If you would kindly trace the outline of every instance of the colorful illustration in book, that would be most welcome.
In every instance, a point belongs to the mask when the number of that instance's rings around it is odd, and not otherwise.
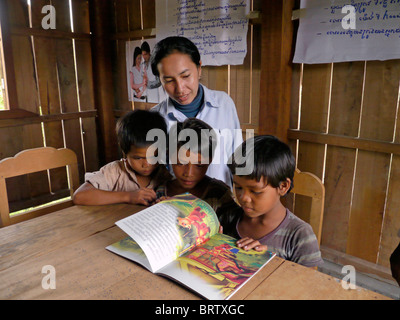
[[[186,254],[178,259],[181,270],[186,270],[197,275],[202,278],[208,283],[217,289],[223,291],[225,295],[228,295],[251,277],[262,265],[262,259],[259,264],[257,261],[257,255],[262,255],[259,253],[250,254],[241,250],[236,247],[234,242],[230,243],[226,243],[226,239],[221,234],[221,240],[218,233],[211,240],[199,246],[194,248],[191,252]]]
[[[168,200],[163,201],[163,203],[168,203],[179,209],[179,213],[177,219],[177,229],[182,240],[177,247],[177,251],[181,255],[187,252],[196,246],[206,241],[213,234],[218,233],[219,221],[213,218],[213,214],[210,214],[212,210],[207,203],[200,200],[196,197],[189,193],[175,196],[172,201]]]
[[[172,278],[203,296],[209,299],[227,299],[269,261],[275,254],[268,251],[260,252],[253,250],[245,251],[236,247],[236,239],[226,235],[218,233],[219,221],[209,204],[189,194],[184,194],[163,201],[153,206],[119,221],[117,225],[130,236],[106,248],[111,251],[138,263],[154,273],[160,274]]]
[[[177,217],[178,225],[189,231],[182,235],[182,239],[193,229],[195,233],[194,241],[196,246],[206,241],[208,236],[210,232],[210,228],[207,225],[203,220],[206,216],[206,214],[203,210],[202,212],[200,207],[196,207],[188,216],[184,217]]]
[[[143,251],[140,247],[132,238],[129,236],[114,244],[118,249],[126,251],[132,252],[145,258],[146,257]]]

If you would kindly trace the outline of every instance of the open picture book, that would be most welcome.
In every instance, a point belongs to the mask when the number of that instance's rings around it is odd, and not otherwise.
[[[140,264],[152,272],[173,279],[208,299],[217,300],[228,299],[266,264],[272,259],[275,254],[268,251],[258,252],[254,250],[245,251],[236,247],[236,239],[226,235],[218,233],[219,227],[219,221],[213,209],[204,201],[190,194],[183,194],[168,199],[121,220],[115,223],[129,236],[124,239],[107,247],[106,249],[117,254]]]

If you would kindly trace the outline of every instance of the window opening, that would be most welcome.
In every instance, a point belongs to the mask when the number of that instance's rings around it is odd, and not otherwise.
[[[8,100],[6,92],[6,86],[4,62],[3,48],[3,44],[1,30],[1,26],[0,28],[0,111],[9,109],[8,104]]]

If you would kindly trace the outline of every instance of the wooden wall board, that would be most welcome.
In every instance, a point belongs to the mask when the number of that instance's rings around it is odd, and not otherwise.
[[[287,143],[287,131],[290,121],[290,98],[292,74],[291,66],[292,54],[292,37],[294,29],[291,19],[292,12],[295,4],[295,0],[288,0],[284,1],[262,1],[262,30],[261,51],[261,60],[259,129],[259,134],[273,134]]]
[[[90,42],[79,40],[75,40],[75,49],[76,61],[77,79],[78,91],[79,107],[80,111],[84,111],[95,110],[94,91],[94,84],[92,62],[92,56]],[[99,170],[98,144],[96,123],[94,118],[80,118],[80,129],[82,136],[82,143],[83,145],[82,150],[84,157],[84,170],[80,170],[80,172],[91,172]]]
[[[400,219],[393,209],[398,206],[396,187],[398,183],[398,159],[396,148],[398,128],[397,122],[399,91],[399,60],[388,61],[351,62],[320,65],[303,65],[303,73],[295,71],[296,80],[292,89],[292,112],[291,127],[300,130],[289,130],[289,136],[298,140],[298,165],[301,170],[322,174],[326,192],[322,244],[332,249],[388,267],[388,257],[399,242]],[[299,93],[302,100],[296,99]],[[296,200],[295,209],[299,206]]]
[[[38,113],[39,105],[36,81],[35,76],[35,69],[32,45],[30,37],[24,36],[12,36],[12,43],[14,62],[14,67],[16,80],[16,86],[18,98],[18,106],[23,109],[31,112]]]
[[[132,108],[132,104],[129,102],[128,95],[127,79],[126,50],[126,40],[115,40],[113,43],[115,48],[113,52],[114,58],[114,70],[113,74],[114,80],[116,107],[117,110],[129,110]],[[130,29],[128,17],[128,11],[129,13],[128,5],[129,1],[125,0],[121,1],[114,1],[114,27],[116,33],[121,33],[128,32]]]
[[[353,200],[349,228],[349,240],[346,252],[353,255],[356,253],[362,258],[368,261],[377,262],[382,227],[384,214],[391,156],[387,154],[383,154],[360,151],[357,158]],[[367,63],[365,79],[365,85],[360,128],[360,138],[373,139],[384,141],[392,141],[394,135],[399,89],[400,61],[390,61],[382,62],[372,61]]]
[[[40,99],[39,98],[38,85],[36,79],[36,70],[33,40],[28,36],[11,35],[11,41],[13,56],[18,104],[18,108],[39,114]],[[38,174],[20,177],[16,178],[9,182],[8,187],[8,193],[11,201],[19,201],[23,199],[37,196],[48,192],[47,173],[38,173]],[[24,149],[43,146],[43,136],[41,126],[36,124],[13,129],[9,129],[8,137],[12,137],[12,141],[8,141],[3,145],[14,145],[12,156]],[[8,1],[9,21],[11,27],[30,27],[29,14],[29,8],[26,2],[22,1]],[[22,143],[13,144],[20,138]],[[9,134],[14,131],[17,134]]]
[[[89,5],[87,0],[72,0],[72,6],[73,24],[74,32],[89,33],[90,31],[89,9]]]
[[[390,156],[383,154],[375,154],[359,150],[356,165],[356,169],[352,205],[349,223],[349,232],[346,253],[376,263],[379,247],[380,235],[383,218],[387,184],[387,179]]]
[[[235,103],[240,123],[251,123],[251,112],[252,104],[251,106],[252,98],[251,100],[252,90],[252,60],[251,56],[252,50],[251,46],[252,42],[251,38],[252,34],[251,32],[248,32],[247,39],[247,47],[248,51],[242,65],[236,65],[230,67],[230,73],[231,77],[230,81],[231,85],[230,92],[232,98]],[[250,31],[251,26],[249,26]]]
[[[331,69],[331,65],[308,65],[304,66],[302,87],[303,93],[301,99],[300,129],[319,132],[325,132],[327,128],[327,118],[329,103],[329,91],[325,90],[330,87]],[[298,151],[297,166],[301,171],[310,172],[316,175],[323,181],[323,160],[325,156],[325,147],[314,143],[300,142]]]
[[[370,139],[385,141],[393,141],[394,130],[399,93],[400,60],[391,60],[389,61],[372,61],[368,62],[366,68],[364,96],[364,101],[361,120],[360,137]]]
[[[356,150],[332,146],[328,146],[327,151],[324,183],[326,192],[322,237],[321,244],[325,245],[331,248],[346,253],[348,230],[349,232],[349,224],[353,186],[353,179],[355,163]]]
[[[302,88],[303,91],[301,105],[301,120],[300,129],[304,130],[320,132],[327,132],[327,119],[330,100],[330,91],[331,79],[332,65],[328,64],[319,64],[317,65],[304,65]]]
[[[143,20],[142,25],[143,23],[143,29],[155,28],[156,26],[156,15],[155,11],[156,9],[155,0],[142,0],[142,14]]]
[[[333,146],[328,145],[327,150],[324,182],[326,190],[325,208],[322,239],[322,244],[339,251],[346,252],[353,187],[353,179],[355,166],[356,150]],[[358,137],[358,131],[363,93],[364,75],[365,62],[350,62],[348,63],[337,63],[333,65],[332,88],[328,129],[328,133]]]
[[[82,128],[83,141],[85,158],[85,172],[93,172],[99,170],[99,162],[98,141],[98,137],[96,123],[94,118],[82,118],[81,120],[82,124],[81,128]]]
[[[96,82],[94,90],[95,101],[98,112],[98,116],[97,121],[99,129],[99,156],[100,165],[103,165],[117,159],[116,158],[118,151],[115,132],[115,121],[113,113],[115,106],[118,102],[115,98],[113,76],[113,54],[111,38],[113,5],[113,1],[90,0],[89,4],[92,38],[92,45],[93,75]]]
[[[131,31],[135,30],[142,29],[142,23],[141,0],[130,0],[132,1],[128,1],[128,22],[129,30]]]
[[[262,29],[261,25],[253,25],[252,28],[252,65],[251,76],[252,80],[251,93],[251,105],[250,103],[251,110],[249,120],[250,118],[250,123],[254,125],[256,133],[258,130],[260,118],[259,116],[260,102],[260,89],[259,85],[261,80],[261,49]]]
[[[206,79],[207,87],[212,88],[215,90],[223,91],[227,93],[228,93],[229,89],[228,66],[214,67],[216,66],[204,66],[206,67],[202,67],[202,81]]]
[[[348,136],[357,137],[358,135],[361,107],[363,96],[364,74],[365,62],[347,62],[345,63],[335,63],[333,67],[332,84],[332,90],[330,107],[329,124],[328,132],[331,134],[336,134]]]
[[[385,207],[380,243],[379,247],[377,263],[390,268],[389,258],[400,242],[400,216],[399,212],[400,204],[400,156],[393,156],[390,168],[390,179],[387,191],[387,197]]]
[[[326,131],[327,127],[327,117],[329,106],[329,90],[327,94],[325,89],[330,86],[331,78],[331,65],[306,65],[302,71],[302,81],[303,93],[301,97],[301,110],[297,111],[300,118],[300,128],[304,130],[322,132]],[[298,145],[297,156],[297,167],[304,172],[310,172],[316,175],[323,181],[325,150],[324,145],[300,141]],[[309,214],[311,206],[311,201],[308,197],[295,196],[294,205],[294,213],[305,221],[309,221]]]
[[[57,61],[56,40],[50,38],[38,37],[34,37],[33,40],[35,57],[36,71],[36,76],[39,94],[39,98],[41,110],[41,114],[47,115],[50,114],[57,114],[61,113],[59,85],[57,69]],[[64,147],[64,143],[62,123],[61,121],[53,121],[55,122],[44,123],[43,125],[45,145],[56,148],[60,148]],[[44,5],[50,4],[49,0],[42,0],[38,1],[33,1],[31,5],[32,27],[37,28],[41,27],[41,22],[43,18],[41,11]]]
[[[81,110],[90,111],[95,109],[94,96],[93,73],[92,67],[88,2],[84,0],[72,0],[72,8],[77,36],[72,33],[69,1],[59,0],[34,0],[28,5],[27,1],[7,1],[8,17],[7,21],[9,24],[13,63],[15,70],[15,90],[18,101],[16,107],[38,115],[42,113],[44,117],[39,117],[30,123],[19,118],[14,124],[12,119],[2,121],[1,131],[14,138],[5,142],[1,158],[7,153],[12,156],[24,149],[46,145],[58,148],[66,146],[74,150],[78,157],[82,182],[85,170],[84,163],[89,162],[91,168],[98,169],[98,155],[95,119],[83,115],[83,122],[78,116]],[[11,181],[8,189],[11,194],[11,199],[21,203],[32,202],[33,197],[43,196],[51,190],[56,193],[63,190],[67,183],[65,171],[51,170],[50,175],[51,184],[49,188],[47,172],[32,176],[22,177],[16,182]],[[43,5],[52,4],[56,9],[56,30],[42,30],[41,23],[44,16],[41,12]],[[86,134],[90,135],[86,148],[90,155],[88,162],[83,152],[82,126],[85,121]],[[75,58],[80,68],[78,73],[74,72],[79,68],[75,64]],[[24,191],[22,196],[18,188]],[[17,143],[22,139],[24,143]],[[46,119],[50,116],[55,119]]]
[[[387,196],[384,217],[384,222],[382,228],[380,245],[378,259],[378,264],[389,267],[389,260],[390,256],[398,245],[400,241],[400,216],[399,212],[400,204],[400,184],[400,159],[399,155],[393,154],[392,155],[390,170],[390,178],[387,190]],[[397,144],[400,142],[399,128],[400,124],[400,120],[398,115],[395,129],[393,142]]]

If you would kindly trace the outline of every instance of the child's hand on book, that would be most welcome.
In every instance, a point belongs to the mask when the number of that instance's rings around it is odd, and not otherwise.
[[[171,197],[165,196],[163,196],[155,200],[152,204],[156,204],[162,201],[167,200]]]
[[[243,249],[246,251],[253,249],[258,252],[265,251],[269,248],[265,245],[260,244],[260,242],[251,238],[247,237],[246,237],[237,241],[236,243],[238,247]]]
[[[145,205],[147,206],[153,202],[156,198],[156,194],[154,190],[153,189],[145,188],[141,188],[141,189],[131,192],[129,192],[129,198],[128,203]]]

